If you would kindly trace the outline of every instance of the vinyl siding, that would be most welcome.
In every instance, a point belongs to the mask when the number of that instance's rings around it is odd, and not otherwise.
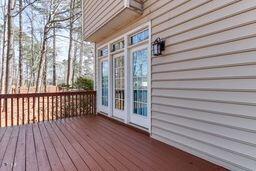
[[[232,170],[256,170],[256,14],[256,1],[247,0],[145,0],[144,5],[144,13],[140,18],[118,32],[109,36],[106,40],[97,43],[97,47],[148,21],[152,21],[152,42],[158,37],[166,39],[166,50],[162,56],[152,58],[151,76],[152,112],[152,137],[183,150]]]
[[[124,0],[83,0],[83,10],[84,8],[83,15],[83,28],[85,35],[83,36],[87,37],[91,35],[93,33],[108,21],[123,9],[124,9]]]
[[[256,34],[255,30],[256,26],[256,2],[249,0],[215,0],[211,1],[207,0],[194,0],[188,1],[174,0],[169,2],[169,7],[164,6],[157,10],[152,12],[152,41],[158,37],[166,39],[166,49],[163,56],[157,57],[152,57],[152,137],[170,144],[203,158],[224,166],[232,170],[256,170],[256,164],[256,56]]]

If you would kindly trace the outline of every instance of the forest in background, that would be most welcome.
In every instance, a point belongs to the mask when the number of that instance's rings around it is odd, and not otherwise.
[[[49,85],[57,86],[60,85],[67,87],[72,87],[76,85],[76,81],[82,78],[89,79],[93,78],[93,48],[91,44],[83,41],[82,30],[82,15],[81,0],[1,0],[0,23],[0,86],[1,94],[7,94],[15,92],[19,94],[22,87],[26,87],[28,92],[33,88],[33,92],[46,92]],[[67,44],[67,48],[65,53],[61,52],[62,44]]]

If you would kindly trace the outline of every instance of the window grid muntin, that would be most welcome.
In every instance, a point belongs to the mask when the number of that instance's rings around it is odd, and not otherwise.
[[[114,94],[115,102],[115,109],[124,110],[125,100],[125,81],[124,60],[124,56],[122,56],[114,58],[114,78],[115,90],[114,89],[115,96]]]

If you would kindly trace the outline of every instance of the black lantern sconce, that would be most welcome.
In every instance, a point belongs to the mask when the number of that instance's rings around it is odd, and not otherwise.
[[[157,38],[152,45],[152,52],[154,56],[158,56],[162,55],[162,51],[166,50],[165,49],[165,41],[159,38]]]

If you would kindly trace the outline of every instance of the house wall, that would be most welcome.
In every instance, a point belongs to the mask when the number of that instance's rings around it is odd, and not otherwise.
[[[124,0],[83,0],[83,10],[84,8],[83,16],[84,22],[83,20],[84,37],[88,37],[90,35],[96,30],[103,25],[114,16],[122,10],[125,6]]]
[[[158,37],[166,39],[166,49],[163,55],[158,57],[152,57],[152,126],[151,133],[152,137],[200,157],[233,170],[256,170],[256,164],[256,51],[256,1],[248,0],[147,0],[144,4],[144,13],[137,21],[101,42],[97,42],[97,47],[147,21],[152,21],[152,42]]]

